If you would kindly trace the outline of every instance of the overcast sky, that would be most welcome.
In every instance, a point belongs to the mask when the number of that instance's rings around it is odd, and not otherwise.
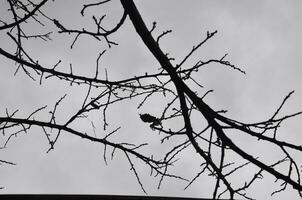
[[[157,34],[169,29],[174,31],[162,40],[161,47],[178,61],[197,43],[205,37],[207,31],[218,30],[218,34],[207,43],[196,55],[192,62],[202,59],[220,58],[228,52],[227,59],[248,73],[245,75],[218,65],[212,65],[198,72],[197,79],[208,89],[214,89],[214,93],[208,96],[207,103],[217,109],[228,109],[228,116],[248,122],[264,120],[270,116],[290,91],[296,90],[283,113],[287,113],[302,110],[301,52],[302,38],[302,0],[265,0],[259,1],[237,0],[218,1],[190,0],[161,0],[146,1],[135,1],[147,25],[151,28],[153,20],[157,22]],[[12,140],[6,149],[0,150],[0,158],[15,162],[16,166],[1,165],[0,170],[0,185],[6,188],[1,193],[71,193],[143,195],[127,161],[120,153],[106,166],[103,160],[103,146],[66,134],[62,135],[54,150],[47,154],[48,145],[45,137],[40,129],[34,128],[27,134],[22,134]],[[67,116],[71,116],[82,104],[87,87],[69,85],[56,79],[44,80],[42,86],[33,81],[21,71],[14,77],[15,65],[0,55],[0,115],[5,116],[5,107],[12,111],[20,109],[19,117],[24,117],[37,108],[47,104],[51,110],[56,101],[67,92],[67,96],[60,108],[58,119],[63,123]],[[71,52],[70,47],[73,37],[54,33],[53,40],[45,43],[29,41],[25,43],[31,54],[43,64],[50,66],[62,59],[61,71],[68,71],[69,63],[73,63],[75,74],[93,76],[96,57],[105,45],[85,36],[80,38]],[[107,68],[109,79],[127,78],[135,74],[139,75],[149,71],[156,70],[159,66],[135,33],[128,19],[126,24],[113,38],[119,45],[108,51],[101,62],[101,69],[104,77],[104,69]],[[160,151],[158,135],[139,119],[139,113],[149,112],[160,115],[160,110],[155,106],[159,103],[155,99],[137,111],[138,100],[118,104],[109,108],[108,114],[110,126],[108,132],[121,125],[120,138],[141,144],[150,140],[155,144],[152,152]],[[122,9],[117,0],[98,10],[88,10],[86,19],[80,17],[81,6],[80,1],[65,0],[47,3],[44,9],[45,13],[70,27],[80,28],[84,26],[92,28],[91,14],[95,12],[100,16],[107,13],[106,24],[115,24],[122,14]],[[185,182],[166,179],[161,189],[156,189],[157,179],[149,177],[145,167],[141,166],[142,179],[149,195],[185,196],[190,197],[208,197],[210,188],[207,182],[201,179],[184,192]],[[301,145],[302,118],[299,117],[283,125],[281,137]],[[275,179],[269,177],[256,187],[254,197],[261,199],[298,199],[297,194],[292,191],[281,193],[276,196],[270,197],[271,190],[265,190],[265,183],[272,184]],[[188,151],[177,170],[192,177],[197,164]],[[13,52],[12,44],[7,41],[5,33],[1,33],[0,47]],[[1,8],[0,19],[11,19]],[[29,25],[28,32],[43,30],[38,27]],[[240,141],[248,146],[250,141]],[[273,157],[275,152],[265,152]]]

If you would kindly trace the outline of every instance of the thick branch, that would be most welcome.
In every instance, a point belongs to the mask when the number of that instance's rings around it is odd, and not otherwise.
[[[161,50],[144,23],[135,5],[132,0],[120,0],[123,6],[130,18],[136,31],[139,35],[147,47],[158,61],[162,67],[164,69],[168,72],[173,82],[176,86],[176,88],[181,88],[188,96],[198,108],[209,123],[213,127],[220,138],[239,155],[248,160],[257,166],[273,175],[277,178],[281,179],[291,184],[294,188],[298,190],[302,190],[302,186],[297,183],[286,176],[278,172],[261,162],[257,160],[237,147],[224,133],[221,128],[221,127],[215,120],[218,114],[213,110],[187,86],[177,74],[175,69],[166,56]]]

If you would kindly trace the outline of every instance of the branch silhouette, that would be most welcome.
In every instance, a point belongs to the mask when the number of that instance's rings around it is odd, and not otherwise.
[[[95,28],[93,32],[88,27],[76,28],[64,22],[64,18],[59,20],[44,13],[42,8],[47,5],[47,0],[43,0],[36,4],[28,0],[27,5],[18,0],[14,1],[7,0],[9,7],[8,12],[13,15],[13,22],[3,22],[0,31],[11,30],[3,34],[14,44],[15,52],[11,53],[11,47],[0,46],[0,55],[5,59],[12,61],[16,66],[16,73],[21,73],[19,69],[23,70],[24,74],[34,81],[39,80],[40,86],[51,79],[68,83],[73,87],[83,86],[88,87],[85,97],[74,113],[70,113],[64,120],[58,120],[58,116],[63,103],[68,97],[66,94],[56,101],[52,109],[47,113],[49,105],[38,108],[25,117],[20,117],[19,108],[13,112],[7,111],[0,119],[0,130],[5,141],[2,148],[8,148],[13,136],[32,131],[32,127],[38,127],[45,136],[49,144],[48,152],[55,148],[57,142],[62,134],[70,134],[99,144],[104,147],[103,159],[106,165],[109,151],[111,159],[115,157],[115,151],[121,151],[128,162],[140,188],[144,193],[148,193],[135,162],[141,162],[151,169],[151,175],[158,178],[158,189],[163,184],[163,180],[167,178],[174,178],[185,182],[188,188],[204,175],[208,175],[213,182],[212,199],[227,198],[233,199],[238,198],[253,199],[246,193],[267,174],[282,182],[282,187],[274,191],[271,195],[276,195],[291,186],[302,198],[301,171],[301,164],[294,156],[302,154],[302,146],[278,138],[279,128],[281,124],[302,114],[301,110],[295,113],[280,116],[281,111],[294,91],[290,92],[283,100],[271,117],[264,121],[247,123],[228,116],[224,110],[216,111],[204,99],[213,90],[206,90],[192,74],[198,74],[198,70],[213,63],[218,64],[245,75],[245,71],[226,60],[227,54],[218,59],[199,60],[194,64],[189,64],[189,60],[193,58],[196,52],[214,37],[218,31],[207,32],[203,39],[193,46],[178,63],[174,64],[175,58],[170,57],[162,49],[160,45],[172,30],[165,30],[155,38],[156,22],[148,29],[133,0],[120,0],[121,9],[116,22],[112,23],[112,28],[104,29],[105,14],[101,17],[91,16]],[[41,39],[48,42],[56,30],[59,36],[73,37],[70,52],[75,48],[74,43],[79,40],[79,36],[85,35],[105,45],[96,58],[96,66],[91,66],[95,73],[91,76],[74,73],[73,64],[69,64],[68,72],[56,69],[63,65],[61,60],[51,61],[54,65],[50,66],[39,62],[24,43],[28,40]],[[161,66],[157,69],[150,69],[144,74],[129,75],[125,78],[117,79],[109,78],[106,68],[105,73],[105,78],[99,78],[99,63],[113,48],[118,48],[117,43],[113,41],[115,34],[128,28],[129,24],[134,27],[137,34],[150,54]],[[144,147],[152,145],[144,142],[137,144],[122,140],[117,142],[112,137],[119,138],[117,134],[123,130],[121,126],[112,128],[108,115],[108,109],[120,102],[132,101],[134,99],[138,100],[139,118],[145,123],[150,124],[150,131],[156,131],[160,133],[158,137],[161,144],[169,146],[168,151],[156,156],[145,152]],[[281,157],[271,162],[262,159],[256,154],[250,153],[238,142],[232,139],[230,132],[242,135],[250,139],[256,139],[258,143],[265,142],[268,149],[274,150],[278,149]],[[182,153],[188,149],[199,157],[201,163],[195,177],[187,178],[171,172],[177,161],[182,159]],[[43,34],[33,33],[27,34],[25,30],[28,23],[33,21],[42,27],[48,27],[54,29]],[[158,101],[162,106],[160,114],[148,113],[141,109],[150,101]],[[87,19],[87,9],[96,8],[110,3],[110,0],[87,4],[83,4],[82,9],[79,13],[83,18]],[[233,177],[248,168],[254,169],[253,176],[237,183]],[[91,122],[91,131],[82,131],[74,125],[85,120]],[[102,115],[102,131],[94,125],[101,122],[93,119],[94,112]],[[204,93],[199,95],[187,81],[191,81]],[[239,161],[231,161],[228,155],[235,155]],[[99,130],[105,135],[101,138],[94,133]],[[170,122],[176,122],[181,128],[172,127]],[[1,163],[15,164],[0,159]],[[280,170],[280,165],[285,166],[286,170]],[[196,120],[200,122],[197,127]]]

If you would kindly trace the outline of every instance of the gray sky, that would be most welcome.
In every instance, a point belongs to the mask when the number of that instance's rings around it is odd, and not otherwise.
[[[284,114],[302,109],[301,61],[302,29],[302,2],[298,0],[273,0],[251,1],[244,0],[212,1],[184,1],[160,0],[146,1],[135,1],[146,23],[151,27],[152,21],[157,21],[156,35],[170,28],[173,32],[160,41],[161,47],[178,61],[197,43],[204,38],[207,30],[218,30],[218,34],[201,49],[190,62],[194,62],[201,58],[206,59],[219,58],[228,53],[227,59],[247,72],[246,76],[218,65],[211,65],[199,71],[196,77],[207,88],[216,91],[207,97],[207,102],[216,109],[226,109],[230,112],[226,115],[247,122],[263,120],[272,115],[285,96],[292,90],[296,91],[284,110]],[[0,150],[0,158],[16,162],[17,166],[2,165],[0,169],[1,185],[6,187],[1,193],[67,193],[124,194],[139,195],[143,194],[138,185],[127,161],[119,152],[107,167],[103,160],[103,146],[66,134],[61,137],[54,150],[46,154],[48,147],[47,140],[40,129],[34,128],[27,134],[21,134],[10,142],[7,149]],[[14,76],[15,67],[13,63],[0,56],[0,106],[1,116],[5,115],[5,108],[11,110],[20,109],[19,115],[24,117],[37,108],[47,104],[52,108],[57,100],[66,93],[69,94],[60,107],[58,119],[63,121],[81,106],[87,87],[81,86],[70,87],[68,83],[61,82],[56,79],[44,80],[42,86],[31,80],[21,72]],[[74,73],[93,76],[97,55],[105,45],[85,36],[79,38],[72,52],[69,48],[73,38],[65,35],[54,34],[51,41],[46,43],[29,41],[26,43],[32,55],[42,63],[50,66],[62,59],[61,71],[68,71],[69,63],[73,63]],[[125,78],[135,74],[140,74],[157,69],[158,65],[136,34],[128,20],[126,24],[113,38],[120,44],[106,53],[101,63],[101,76],[104,76],[104,68],[108,70],[109,79]],[[137,111],[138,100],[118,104],[109,108],[108,114],[110,126],[108,132],[121,125],[122,128],[115,139],[123,139],[138,143],[152,141],[153,147],[146,150],[152,152],[161,152],[157,133],[152,132],[149,127],[141,122],[138,114],[143,112],[161,113],[155,98]],[[208,197],[210,186],[205,179],[201,179],[184,192],[185,182],[166,179],[161,189],[155,189],[158,180],[148,176],[147,168],[140,166],[139,170],[149,195],[159,195],[201,197]],[[66,0],[46,3],[45,12],[69,27],[75,26],[79,28],[83,25],[91,27],[92,21],[89,17],[81,18],[79,13],[81,9],[80,1]],[[297,194],[290,190],[272,197],[268,196],[274,190],[265,190],[265,184],[271,185],[275,179],[268,177],[254,189],[259,192],[252,195],[258,199],[298,199]],[[281,127],[280,136],[298,144],[301,139],[301,116]],[[87,11],[87,16],[96,11],[100,15],[108,13],[108,25],[116,23],[122,13],[119,1],[113,0],[113,3],[98,10]],[[184,153],[183,160],[175,170],[192,177],[198,164],[189,151]],[[13,51],[9,42],[5,40],[5,33],[1,33],[1,48]],[[247,149],[254,149],[253,142],[241,140]],[[83,123],[78,125],[82,129],[92,130]],[[268,156],[274,157],[274,152],[266,152],[265,148],[261,147]],[[28,31],[41,31],[38,27],[32,26]],[[1,19],[10,17],[1,11]],[[103,124],[98,124],[100,131]],[[100,136],[105,132],[98,132]]]

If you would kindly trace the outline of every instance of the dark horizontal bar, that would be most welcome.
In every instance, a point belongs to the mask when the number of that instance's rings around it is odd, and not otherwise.
[[[45,194],[0,194],[0,199],[3,200],[7,199],[10,200],[209,200],[206,198],[195,198],[175,197],[153,196],[138,196],[118,195],[77,195]]]

